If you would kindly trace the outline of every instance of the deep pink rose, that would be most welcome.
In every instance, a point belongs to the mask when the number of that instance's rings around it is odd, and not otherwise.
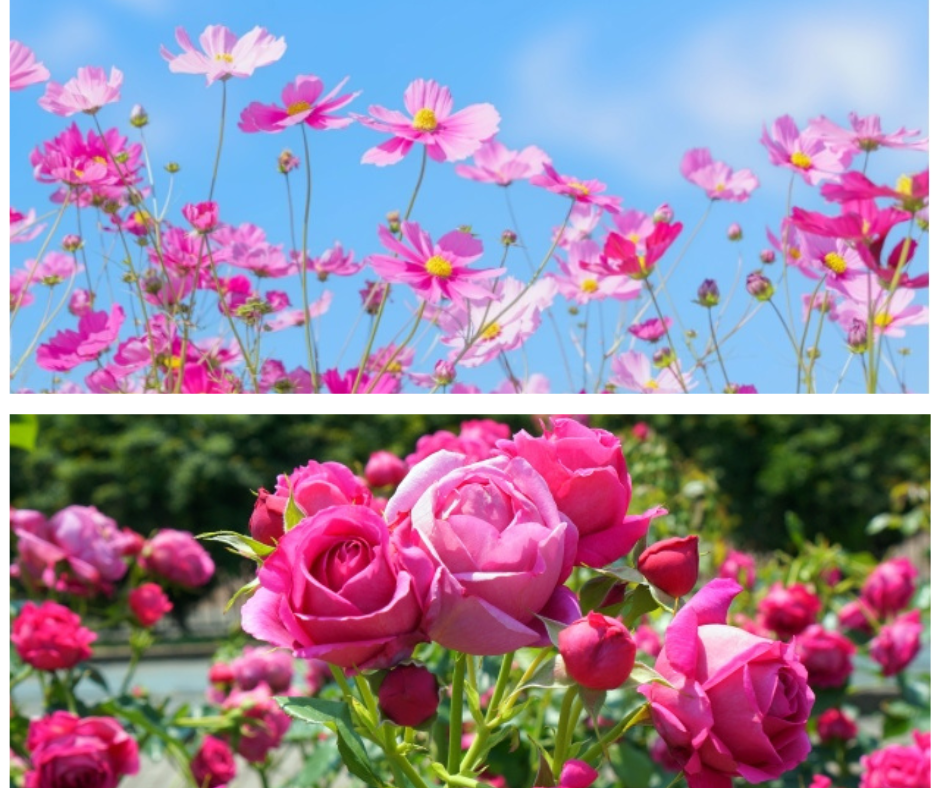
[[[241,656],[232,661],[231,666],[233,680],[241,690],[253,690],[261,683],[265,683],[273,694],[285,692],[290,686],[293,676],[293,658],[289,652],[262,648],[246,647]]]
[[[913,661],[920,649],[920,637],[922,630],[919,609],[914,609],[900,616],[890,623],[885,625],[870,644],[870,657],[880,665],[884,676],[896,675]]]
[[[415,452],[406,458],[407,465],[412,468],[428,457],[442,450],[463,454],[469,463],[487,459],[497,454],[496,445],[498,441],[510,437],[510,426],[486,419],[462,422],[459,435],[443,430],[418,438]]]
[[[654,667],[673,687],[649,683],[639,689],[651,701],[653,724],[684,771],[690,788],[730,788],[735,775],[755,783],[776,779],[802,762],[811,751],[806,725],[815,697],[807,682],[807,672],[796,657],[795,645],[764,639],[725,624],[731,601],[742,589],[735,581],[717,578],[706,585],[684,605],[666,630],[664,647]]]
[[[820,740],[824,742],[829,742],[834,740],[849,741],[857,736],[858,730],[857,725],[842,711],[837,708],[829,708],[819,716],[817,723],[817,730]]]
[[[195,782],[202,788],[221,788],[236,777],[236,765],[233,754],[228,743],[222,739],[210,735],[204,738],[199,750],[192,759],[190,766]]]
[[[26,744],[32,766],[25,779],[25,788],[115,788],[124,776],[138,773],[139,768],[138,747],[136,741],[126,733],[117,720],[109,717],[89,717],[83,719],[66,711],[56,711],[51,716],[31,721]]]
[[[559,513],[545,481],[524,459],[501,457],[470,464],[464,455],[441,451],[415,466],[389,501],[385,515],[391,527],[428,556],[435,567],[427,605],[426,626],[431,640],[451,649],[478,655],[495,655],[546,642],[547,634],[537,615],[567,623],[581,616],[575,596],[562,585],[570,574],[577,545],[577,529]]]
[[[588,788],[598,776],[598,772],[585,762],[580,760],[573,759],[566,761],[562,767],[559,777],[558,784],[558,788]]]
[[[631,496],[631,480],[627,470],[620,439],[605,430],[589,428],[572,418],[551,419],[551,428],[541,437],[534,437],[522,430],[511,439],[497,442],[499,451],[509,457],[520,457],[528,462],[545,480],[560,511],[574,523],[579,533],[578,552],[574,562],[594,567],[604,566],[625,556],[647,532],[650,519],[660,511],[652,510],[641,516],[626,516]]]
[[[128,603],[132,613],[140,625],[144,627],[150,627],[157,623],[164,615],[172,610],[173,606],[159,585],[155,583],[146,583],[130,591]]]
[[[259,488],[253,512],[249,521],[249,528],[252,538],[264,544],[275,546],[277,540],[283,536],[284,530],[284,513],[289,500],[288,496],[273,495],[263,488]]]
[[[283,537],[258,573],[260,587],[242,609],[242,625],[246,632],[273,645],[291,649],[299,658],[316,658],[343,667],[383,667],[407,657],[416,643],[426,639],[421,631],[424,603],[434,568],[423,553],[400,543],[398,534],[391,534],[383,519],[369,507],[348,505],[327,508],[301,521]]]
[[[12,625],[11,640],[23,661],[40,670],[54,670],[70,668],[92,655],[90,644],[97,639],[97,634],[82,626],[80,617],[62,605],[51,601],[47,601],[39,605],[27,601]]]
[[[652,760],[661,766],[664,770],[676,773],[682,771],[682,765],[671,753],[668,746],[663,739],[658,737],[652,737],[652,742],[650,746],[650,755]]]
[[[93,507],[72,505],[60,511],[47,521],[40,513],[21,509],[11,515],[11,524],[17,536],[18,564],[23,575],[50,588],[85,596],[98,592],[110,593],[115,583],[126,575],[127,565],[123,557],[132,540],[116,523]],[[58,573],[60,563],[67,571]]]
[[[768,593],[758,604],[761,624],[774,632],[781,638],[788,638],[801,632],[814,622],[821,609],[821,601],[808,586],[797,584],[786,587],[778,581],[771,588]]]
[[[558,648],[569,677],[582,686],[596,690],[612,690],[621,686],[627,679],[633,669],[637,647],[625,625],[619,620],[592,611],[569,625],[558,634]]]
[[[756,579],[755,559],[751,555],[734,550],[730,550],[718,571],[718,576],[734,580],[741,584],[746,589],[752,588]]]
[[[893,744],[861,757],[862,772],[860,788],[930,788],[930,733],[914,731],[914,745],[901,745]]]
[[[367,482],[374,487],[396,486],[407,475],[408,467],[402,459],[390,452],[382,450],[372,453],[365,467],[364,472]]]
[[[350,504],[368,506],[371,502],[371,493],[367,485],[348,468],[340,463],[334,462],[319,463],[312,460],[305,466],[298,467],[289,477],[282,475],[278,476],[274,495],[288,497],[293,494],[294,502],[303,514],[309,517],[326,508]]]
[[[693,589],[698,579],[699,567],[698,535],[691,535],[686,537],[674,537],[659,541],[646,548],[638,558],[637,568],[652,585],[674,598],[682,597]]]
[[[827,631],[820,625],[813,624],[796,637],[797,653],[799,659],[807,670],[809,684],[813,687],[825,688],[830,687],[841,687],[847,680],[853,669],[851,657],[857,652],[854,644],[838,632]]]
[[[250,692],[235,691],[231,693],[222,706],[224,710],[240,709],[249,720],[242,724],[238,741],[238,753],[251,763],[262,763],[270,751],[278,747],[284,735],[290,727],[290,717],[282,711],[268,689],[262,684]]]
[[[180,530],[163,529],[147,542],[141,554],[141,562],[146,570],[170,581],[189,588],[199,587],[209,582],[215,572],[215,566],[210,556],[192,534]]]
[[[832,780],[828,776],[817,774],[812,777],[808,787],[809,788],[831,788]]]
[[[873,633],[872,621],[877,621],[877,614],[863,600],[859,599],[846,604],[838,611],[838,618],[840,626],[846,629],[855,630],[869,634]]]
[[[389,671],[382,680],[378,693],[379,706],[385,716],[397,725],[416,727],[435,717],[439,703],[439,687],[435,675],[422,665],[408,664],[398,666]]]
[[[866,579],[861,590],[862,599],[883,618],[904,609],[910,602],[914,594],[917,571],[908,558],[901,557],[886,561],[877,566]]]

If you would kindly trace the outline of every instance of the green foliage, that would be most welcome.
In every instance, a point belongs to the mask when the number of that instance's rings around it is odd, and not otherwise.
[[[15,414],[10,416],[10,444],[11,448],[19,448],[28,451],[32,451],[35,447],[38,431],[38,421],[36,415],[17,415]]]

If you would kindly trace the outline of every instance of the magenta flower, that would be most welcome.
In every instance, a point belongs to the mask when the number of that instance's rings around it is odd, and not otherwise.
[[[417,79],[410,84],[404,94],[405,107],[412,117],[408,118],[403,113],[372,104],[368,110],[372,117],[356,116],[358,120],[369,128],[393,134],[392,138],[369,150],[362,157],[361,162],[384,166],[400,162],[416,142],[426,145],[428,155],[436,161],[457,161],[472,155],[485,140],[496,134],[501,116],[491,104],[475,104],[451,114],[453,102],[449,89],[431,80]]]
[[[680,171],[686,179],[705,190],[708,197],[713,200],[723,200],[741,202],[746,201],[754,189],[758,187],[759,182],[755,175],[748,169],[732,171],[731,167],[723,162],[713,160],[708,148],[696,148],[686,152],[680,164]]]
[[[112,305],[110,315],[104,311],[87,313],[80,318],[77,332],[70,330],[59,331],[48,343],[39,346],[37,353],[37,363],[41,368],[52,371],[68,371],[81,364],[94,360],[110,345],[115,341],[124,319],[124,310],[118,305]]]
[[[26,266],[28,270],[35,266],[33,274],[34,281],[51,287],[69,279],[82,270],[82,266],[77,264],[74,256],[55,251],[47,253],[37,266],[33,260],[27,261]]]
[[[182,210],[183,216],[193,227],[197,234],[206,234],[210,233],[218,226],[219,214],[218,204],[212,200],[205,202],[185,204]]]
[[[814,185],[825,179],[831,180],[848,168],[852,159],[852,152],[845,150],[838,151],[831,148],[821,136],[811,128],[801,133],[792,117],[785,114],[775,121],[769,134],[765,126],[760,141],[767,149],[772,164],[790,169],[800,174],[806,183]]]
[[[558,260],[561,275],[549,274],[557,283],[559,293],[567,300],[572,300],[579,304],[585,304],[592,300],[600,300],[611,298],[622,301],[638,298],[643,286],[635,280],[625,276],[607,276],[599,277],[592,265],[598,263],[600,256],[600,247],[594,242],[589,240],[572,243],[568,246],[568,262]]]
[[[897,132],[887,133],[882,131],[880,118],[877,114],[861,117],[856,112],[849,112],[850,129],[845,129],[824,116],[809,121],[809,127],[836,148],[844,148],[855,154],[872,151],[882,147],[923,151],[928,151],[928,139],[913,140],[908,138],[921,134],[919,130],[908,130],[902,127]]]
[[[399,393],[401,386],[400,380],[394,376],[386,374],[382,376],[373,388],[372,379],[367,373],[362,375],[357,390],[353,391],[358,370],[353,367],[341,375],[337,369],[326,370],[322,376],[322,382],[330,393],[339,393],[343,394],[354,393],[363,394],[371,389],[370,393],[376,394],[389,393]]]
[[[664,322],[658,318],[652,318],[641,323],[629,326],[627,330],[631,334],[639,339],[653,343],[657,342],[664,337],[672,322],[671,318],[666,317]]]
[[[50,76],[49,72],[41,62],[37,62],[36,58],[31,49],[18,41],[10,40],[10,91],[21,90],[32,84],[48,80]]]
[[[474,166],[461,164],[455,167],[456,175],[480,182],[509,186],[515,180],[528,179],[542,172],[544,164],[550,164],[550,159],[542,150],[535,146],[529,146],[521,151],[510,150],[504,145],[493,138],[484,142],[474,155]]]
[[[281,96],[284,106],[269,105],[253,102],[242,112],[239,127],[244,132],[278,132],[296,124],[304,123],[316,130],[343,128],[353,122],[352,118],[342,118],[330,113],[346,105],[356,98],[360,92],[336,96],[349,78],[344,78],[331,92],[322,97],[323,83],[318,77],[311,75],[300,75],[283,89]]]
[[[265,329],[269,331],[278,331],[293,327],[305,325],[304,311],[300,309],[282,312],[265,324]],[[332,300],[332,295],[331,291],[325,291],[319,298],[308,306],[308,313],[311,320],[319,317],[327,312]]]
[[[262,365],[259,380],[260,390],[264,393],[272,391],[279,393],[313,393],[310,372],[300,367],[295,368],[292,372],[288,373],[283,363],[274,359],[268,359]]]
[[[594,179],[586,180],[580,180],[572,176],[559,175],[550,164],[546,163],[543,168],[543,173],[535,176],[529,180],[532,185],[544,188],[554,193],[563,195],[571,198],[577,202],[595,205],[611,213],[617,213],[620,209],[621,198],[600,194],[606,190],[606,184]]]
[[[877,334],[893,337],[903,337],[907,326],[926,324],[929,319],[928,307],[912,304],[916,292],[909,288],[898,288],[889,299],[888,291],[873,285],[872,292],[874,303],[871,308],[874,312],[874,329]],[[853,320],[858,320],[867,325],[869,310],[869,286],[865,277],[859,277],[852,280],[843,280],[839,289],[849,297],[841,306],[838,318],[844,329],[849,330]]]
[[[629,351],[614,358],[612,362],[610,383],[628,390],[644,393],[683,393],[683,387],[673,367],[662,369],[654,379],[654,371],[650,361],[644,354],[634,351]],[[692,373],[682,373],[686,389],[691,389],[695,384],[692,380]],[[673,366],[679,366],[677,361]]]
[[[257,26],[239,39],[227,27],[220,25],[208,25],[198,40],[204,52],[197,51],[183,27],[176,28],[176,40],[183,50],[183,54],[175,55],[161,45],[160,53],[169,63],[170,70],[175,73],[206,74],[207,86],[218,80],[225,80],[234,77],[245,78],[251,76],[255,69],[273,63],[282,57],[287,47],[283,37],[277,39],[265,29]]]
[[[383,245],[398,257],[378,254],[370,255],[367,260],[381,277],[389,282],[402,282],[412,287],[420,298],[433,304],[443,299],[468,299],[475,302],[493,299],[493,291],[477,284],[472,280],[492,279],[500,275],[506,269],[471,270],[468,265],[483,255],[482,243],[465,232],[451,231],[433,243],[428,233],[422,230],[417,222],[402,222],[402,232],[410,247],[401,242],[383,225],[379,225],[379,236]]]
[[[25,215],[11,207],[10,210],[10,243],[23,243],[34,239],[45,229],[46,225],[37,223],[35,209],[30,209]]]
[[[11,273],[10,280],[10,309],[12,310],[30,305],[34,302],[34,295],[27,289],[35,281],[30,278],[30,271],[21,269]]]
[[[112,67],[108,77],[103,68],[89,66],[78,69],[77,77],[70,80],[63,85],[53,81],[48,82],[45,93],[38,102],[42,108],[52,113],[65,117],[81,112],[92,115],[105,105],[119,100],[123,74],[119,69]]]
[[[626,275],[638,280],[648,278],[656,263],[665,253],[681,231],[683,225],[677,222],[673,224],[656,223],[653,231],[643,242],[642,248],[630,239],[612,231],[608,235],[604,245],[604,250],[599,262],[594,268],[597,272],[606,275]]]

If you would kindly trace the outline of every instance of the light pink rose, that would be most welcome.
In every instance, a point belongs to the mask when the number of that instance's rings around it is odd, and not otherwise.
[[[813,624],[795,638],[798,657],[807,670],[809,684],[813,687],[825,688],[830,687],[840,687],[845,684],[853,669],[851,657],[857,652],[854,644],[840,633],[826,630],[820,625]]]
[[[575,419],[559,418],[551,420],[551,426],[544,436],[536,438],[522,430],[514,435],[511,441],[503,440],[496,443],[499,451],[509,457],[522,457],[545,479],[560,512],[574,523],[579,533],[578,551],[575,562],[594,567],[602,567],[624,557],[647,532],[650,519],[663,511],[655,509],[638,516],[626,516],[631,496],[631,481],[626,465],[620,440],[606,430],[589,428]]]
[[[163,529],[146,542],[139,561],[148,571],[182,586],[192,588],[206,585],[214,574],[215,566],[210,556],[193,535],[188,532],[170,529]]]
[[[684,771],[690,788],[730,788],[735,775],[755,783],[776,779],[802,762],[811,751],[806,725],[815,698],[807,683],[807,672],[796,658],[795,645],[764,639],[725,624],[731,601],[742,589],[734,580],[716,579],[707,584],[682,607],[666,631],[664,647],[654,667],[673,687],[649,683],[639,689],[651,701],[653,724]]]
[[[444,647],[476,655],[496,655],[544,642],[546,634],[537,614],[568,623],[581,616],[574,595],[562,585],[571,571],[577,546],[577,529],[560,514],[545,481],[526,460],[501,457],[470,464],[465,456],[441,451],[414,467],[387,504],[386,518],[391,527],[427,555],[435,566],[427,605],[426,626],[430,638]]]
[[[284,735],[290,727],[290,717],[282,711],[265,685],[260,685],[250,692],[236,691],[230,694],[222,706],[224,710],[240,709],[249,720],[242,724],[238,741],[238,753],[251,763],[262,763],[270,751],[278,747]]]
[[[913,661],[920,649],[920,637],[922,630],[919,609],[914,609],[900,616],[889,624],[885,625],[871,643],[869,656],[882,667],[883,675],[888,676],[896,675]]]
[[[109,717],[88,717],[83,719],[66,711],[56,711],[51,716],[31,721],[26,744],[32,766],[25,779],[25,788],[115,788],[123,776],[137,773],[140,767],[137,742],[125,732],[117,720]]]
[[[400,543],[398,534],[391,534],[382,518],[366,506],[345,505],[325,509],[299,523],[284,536],[258,572],[260,587],[242,609],[242,627],[250,634],[272,645],[291,649],[296,657],[321,659],[336,666],[365,668],[388,666],[407,657],[416,643],[426,640],[421,630],[425,599],[434,568],[424,553]]]
[[[916,569],[909,559],[901,557],[886,561],[877,566],[866,579],[862,587],[861,596],[865,603],[883,618],[899,611],[906,607],[913,597],[917,575]]]
[[[443,430],[418,438],[415,452],[405,459],[409,467],[413,467],[431,455],[443,450],[462,454],[466,456],[469,463],[489,458],[497,454],[496,445],[499,440],[510,438],[510,426],[486,419],[462,422],[459,435]]]
[[[930,751],[930,732],[922,732],[914,731],[914,745],[903,745],[893,744],[861,757],[862,772],[860,788],[929,788],[931,784]]]

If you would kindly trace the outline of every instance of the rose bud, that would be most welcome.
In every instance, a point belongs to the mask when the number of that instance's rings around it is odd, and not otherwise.
[[[893,622],[883,627],[871,644],[870,657],[882,667],[882,674],[887,677],[898,674],[912,662],[920,650],[920,637],[922,630],[919,609],[914,609],[900,616]]]
[[[284,514],[289,498],[285,496],[274,495],[263,488],[259,488],[253,512],[249,521],[249,528],[252,538],[267,545],[274,545],[284,534]]]
[[[909,559],[901,557],[886,561],[877,566],[866,579],[861,590],[861,596],[867,605],[883,617],[900,611],[908,605],[914,594],[917,571]]]
[[[227,742],[221,739],[210,735],[205,737],[201,746],[191,762],[190,767],[196,783],[201,788],[221,788],[236,777],[236,766],[233,754]]]
[[[397,486],[407,474],[407,466],[403,460],[390,452],[382,450],[372,453],[365,467],[365,474],[366,480],[371,487]]]
[[[598,778],[598,772],[584,761],[574,759],[566,761],[561,770],[557,784],[558,788],[587,788]]]
[[[821,601],[808,587],[797,584],[786,588],[778,581],[771,588],[766,597],[759,602],[758,609],[762,624],[782,638],[787,638],[801,633],[811,624],[815,622],[817,615],[821,609]]]
[[[638,569],[650,583],[670,596],[676,598],[683,596],[691,591],[697,582],[699,570],[698,539],[697,534],[682,538],[676,537],[657,542],[650,546],[640,555],[637,565]]]
[[[826,631],[821,625],[813,624],[795,638],[798,657],[808,672],[808,682],[811,687],[841,687],[847,680],[853,669],[851,657],[856,651],[855,646],[845,637],[837,632]]]
[[[132,613],[140,625],[148,628],[156,624],[164,615],[172,610],[173,606],[159,585],[151,582],[134,589],[130,592],[128,602]]]
[[[597,690],[612,690],[623,684],[631,673],[635,662],[636,646],[626,626],[620,621],[592,611],[562,630],[558,636],[559,648],[568,675],[581,686]]]
[[[416,728],[436,715],[439,702],[439,689],[437,679],[428,669],[420,665],[401,665],[392,669],[385,675],[378,692],[379,706],[384,715],[397,725]]]
[[[11,641],[24,662],[39,670],[53,670],[70,668],[93,655],[90,645],[97,638],[97,634],[82,626],[80,617],[64,606],[47,600],[40,605],[27,601],[12,625]]]
[[[835,740],[848,741],[854,738],[857,734],[858,730],[856,725],[844,712],[837,708],[829,708],[818,717],[817,731],[822,742],[827,742]]]
[[[877,620],[876,614],[863,600],[859,599],[845,604],[837,613],[839,624],[844,629],[859,631],[870,635],[873,631],[871,622]]]

